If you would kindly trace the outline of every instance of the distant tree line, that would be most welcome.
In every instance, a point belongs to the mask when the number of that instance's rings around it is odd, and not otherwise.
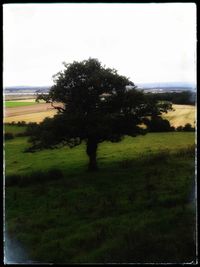
[[[157,101],[168,101],[173,103],[174,104],[192,105],[195,105],[195,92],[189,91],[190,90],[186,91],[178,92],[173,92],[155,93],[146,93],[150,96]]]
[[[195,127],[191,127],[193,126],[189,123],[186,123],[185,126],[178,126],[176,129],[176,131],[184,131],[191,132],[195,131]]]

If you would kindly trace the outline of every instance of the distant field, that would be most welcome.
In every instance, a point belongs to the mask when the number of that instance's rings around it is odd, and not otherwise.
[[[44,101],[40,101],[40,103],[35,104],[34,99],[30,99],[29,101],[24,101],[28,104],[27,105],[23,105],[24,102],[20,100],[16,101],[14,102],[16,102],[18,106],[14,107],[6,107],[5,111],[4,122],[8,123],[11,122],[25,121],[26,122],[38,122],[42,121],[45,117],[51,117],[56,114],[56,110],[52,107],[50,103],[45,103]]]
[[[37,107],[36,104],[34,110],[30,109],[29,105],[31,105],[35,104],[34,99],[24,101],[22,100],[15,101],[9,102],[11,101],[6,101],[6,103],[16,103],[16,115],[13,108],[12,110],[12,114],[6,115],[4,119],[4,122],[12,122],[12,121],[16,122],[20,121],[31,122],[35,122],[39,123],[40,122],[46,117],[52,117],[56,114],[56,110],[52,109],[50,105],[51,104],[47,104],[43,103],[42,105],[37,104]],[[194,126],[195,118],[195,112],[196,108],[195,106],[187,105],[173,105],[174,111],[171,111],[166,114],[163,114],[163,117],[169,120],[172,126],[177,127],[182,125],[183,127],[186,123],[190,123],[193,127]],[[6,113],[10,113],[10,110],[8,106],[6,107],[8,108]],[[7,104],[11,107],[12,104]],[[22,109],[20,112],[20,108]],[[26,105],[23,104],[26,103]]]
[[[35,94],[31,94],[27,95],[26,93],[26,95],[20,94],[16,95],[16,94],[13,95],[11,94],[7,95],[4,95],[6,101],[11,101],[20,100],[24,100],[35,99],[36,97],[36,95]]]
[[[25,121],[26,123],[31,122],[37,122],[37,123],[41,122],[44,118],[48,117],[52,117],[56,114],[56,110],[48,110],[50,111],[45,111],[41,112],[33,113],[22,115],[8,117],[4,119],[5,124],[6,123],[10,123],[14,121],[14,122]]]
[[[28,106],[37,104],[34,100],[30,100],[22,101],[24,100],[20,100],[16,101],[5,101],[5,107],[8,108],[19,107],[24,106]]]
[[[196,107],[191,105],[173,105],[173,107],[175,111],[171,111],[166,114],[163,115],[163,117],[169,120],[172,126],[176,127],[180,126],[184,126],[186,123],[190,123],[194,128],[195,122],[195,113]]]
[[[37,102],[35,100],[37,99],[35,98],[32,98],[28,99],[20,99],[14,101],[16,102]],[[10,101],[9,100],[9,102],[10,102]],[[41,102],[41,101],[40,100],[40,102]]]

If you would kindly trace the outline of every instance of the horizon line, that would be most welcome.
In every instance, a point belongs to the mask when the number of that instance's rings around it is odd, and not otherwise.
[[[183,81],[185,82],[181,81],[161,81],[163,82],[159,81],[160,82],[156,81],[154,81],[156,82],[134,82],[135,85],[150,84],[158,84],[156,85],[161,84],[183,84],[196,86],[196,82],[194,81]],[[50,87],[54,85],[55,84],[41,84],[43,85],[39,84],[35,85],[19,84],[14,84],[16,85],[4,85],[3,88],[14,87]]]

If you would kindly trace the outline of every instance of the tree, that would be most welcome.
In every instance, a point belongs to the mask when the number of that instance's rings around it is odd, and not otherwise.
[[[52,86],[48,95],[38,95],[37,101],[42,99],[51,104],[59,112],[52,118],[47,118],[37,126],[32,125],[30,141],[33,145],[29,149],[29,151],[46,148],[54,148],[60,145],[67,145],[71,147],[81,144],[82,140],[86,142],[86,151],[89,158],[88,170],[97,170],[97,161],[96,159],[98,144],[104,141],[119,142],[124,135],[134,136],[146,133],[146,130],[139,126],[154,115],[159,115],[171,108],[171,104],[167,103],[158,103],[153,99],[148,97],[141,91],[137,90],[136,85],[126,77],[119,75],[116,70],[104,67],[97,59],[90,58],[81,62],[74,62],[70,64],[64,63],[65,69],[54,76],[54,85]],[[62,106],[57,104],[62,102]]]
[[[178,126],[176,129],[176,131],[183,131],[183,126]]]
[[[194,129],[190,123],[186,123],[184,127],[183,126],[183,131],[189,131],[190,132],[195,131],[195,127]]]
[[[191,132],[195,131],[195,127],[191,127],[193,126],[189,123],[187,123],[183,126],[178,126],[176,129],[176,131],[187,131]]]
[[[148,120],[146,123],[148,127],[148,130],[151,132],[165,132],[174,131],[175,129],[175,128],[171,126],[169,121],[166,119],[161,118],[163,117],[157,116],[152,116],[151,120]]]

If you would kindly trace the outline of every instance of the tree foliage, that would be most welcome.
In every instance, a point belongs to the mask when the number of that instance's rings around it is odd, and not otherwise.
[[[178,131],[195,132],[193,131],[195,131],[195,127],[191,127],[193,126],[189,123],[187,123],[183,126],[179,126],[175,129]]]
[[[161,118],[163,117],[157,116],[153,116],[150,121],[149,119],[146,123],[148,127],[148,130],[151,132],[165,132],[174,131],[175,129],[174,127],[170,125],[170,122],[166,119]]]
[[[32,127],[30,142],[33,144],[29,151],[37,149],[48,148],[53,148],[62,145],[67,145],[71,147],[78,145],[84,140],[87,146],[86,151],[89,157],[89,169],[93,170],[97,169],[96,155],[98,144],[104,141],[119,142],[124,135],[135,136],[139,134],[144,134],[147,130],[140,126],[148,121],[147,120],[153,116],[158,116],[163,112],[167,112],[171,107],[171,103],[159,103],[154,99],[150,98],[141,91],[137,90],[136,86],[129,78],[119,75],[115,69],[106,68],[96,59],[90,58],[81,62],[74,62],[70,64],[64,64],[65,69],[54,76],[54,85],[52,86],[48,95],[39,95],[37,100],[42,99],[51,104],[59,112],[52,118],[47,118],[37,126]]]

